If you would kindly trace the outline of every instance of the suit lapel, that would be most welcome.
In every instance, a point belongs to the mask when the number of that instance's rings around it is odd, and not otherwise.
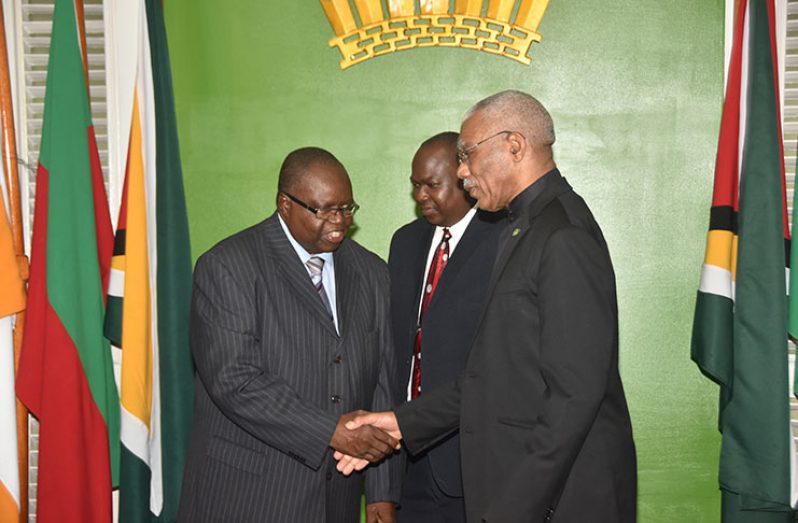
[[[284,232],[275,213],[264,222],[266,245],[265,254],[275,260],[277,269],[281,274],[281,279],[292,289],[292,293],[305,304],[309,311],[311,316],[319,320],[333,334],[337,336],[334,325],[311,281],[307,270],[303,265]],[[339,267],[336,266],[336,274]]]
[[[426,271],[427,260],[435,230],[435,226],[427,224],[421,236],[421,241],[417,242],[418,247],[411,261],[411,268],[410,273],[412,280],[412,288],[413,288],[411,305],[416,315],[417,320],[421,300],[422,290],[426,283],[427,276]]]
[[[475,215],[469,224],[446,265],[441,276],[430,304],[429,309],[433,308],[451,284],[450,282],[455,282],[459,273],[482,242],[484,234],[487,229],[487,225],[480,221],[479,217]],[[426,252],[428,253],[429,247]]]
[[[356,272],[357,270],[353,262],[350,258],[350,253],[348,244],[349,240],[344,240],[344,242],[334,254],[335,268],[336,296],[336,305],[338,320],[339,335],[342,339],[346,334],[352,330],[352,323],[355,318],[353,311],[356,304],[356,289],[359,279]]]

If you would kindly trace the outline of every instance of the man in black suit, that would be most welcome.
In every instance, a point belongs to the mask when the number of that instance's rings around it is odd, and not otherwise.
[[[399,386],[408,400],[430,392],[456,378],[463,369],[484,300],[489,275],[495,259],[496,241],[500,225],[496,216],[476,209],[457,178],[457,133],[446,132],[425,140],[413,158],[411,179],[413,196],[423,217],[400,228],[393,236],[388,263],[391,277],[391,312],[395,349],[398,356]],[[458,434],[454,433],[419,455],[409,457],[397,519],[401,523],[455,523],[465,521]],[[444,265],[434,289],[426,287],[435,269],[435,256],[443,247],[447,256]]]
[[[270,218],[224,240],[200,257],[195,269],[191,319],[191,346],[197,370],[194,417],[178,519],[190,523],[209,521],[297,523],[315,522],[348,523],[359,521],[361,495],[365,489],[368,522],[393,522],[400,492],[401,460],[390,459],[354,477],[337,475],[331,449],[378,461],[399,443],[377,429],[368,433],[343,427],[353,409],[389,407],[395,403],[395,358],[390,337],[389,278],[386,263],[345,236],[357,207],[346,170],[332,154],[319,148],[303,148],[288,154],[280,171],[276,211]]]
[[[549,114],[537,100],[519,91],[504,91],[479,102],[466,114],[459,137],[459,176],[481,209],[508,209],[509,224],[503,232],[484,311],[464,372],[459,379],[391,412],[362,416],[347,426],[371,423],[402,437],[411,453],[421,452],[459,428],[467,518],[469,522],[629,523],[636,520],[636,461],[629,414],[618,370],[617,306],[613,268],[604,238],[588,207],[561,176],[553,160],[554,127]],[[364,463],[348,458],[338,463],[339,470],[348,472]]]

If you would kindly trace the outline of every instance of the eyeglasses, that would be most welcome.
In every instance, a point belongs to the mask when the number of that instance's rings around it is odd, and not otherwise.
[[[498,136],[515,132],[516,131],[503,130],[482,140],[471,146],[465,149],[457,151],[457,160],[459,164],[467,163],[471,154],[482,144]]]
[[[356,203],[352,203],[344,207],[334,207],[319,209],[311,206],[290,194],[283,192],[285,196],[297,204],[303,207],[315,215],[319,219],[329,221],[337,214],[344,218],[351,218],[357,211],[361,207]]]

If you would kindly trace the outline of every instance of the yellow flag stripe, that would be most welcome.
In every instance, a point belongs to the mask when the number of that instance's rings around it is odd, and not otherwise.
[[[116,255],[112,257],[111,268],[124,272],[125,268],[125,255],[123,254],[121,255]]]
[[[138,94],[134,98],[128,165],[128,185],[125,280],[122,339],[121,401],[124,410],[140,420],[143,425],[149,428],[151,424],[153,371],[150,271],[147,230],[148,230],[144,164],[143,159],[141,122],[139,111]]]
[[[707,243],[704,264],[714,266],[729,271],[734,279],[736,271],[736,259],[738,236],[727,230],[709,230],[707,237]]]

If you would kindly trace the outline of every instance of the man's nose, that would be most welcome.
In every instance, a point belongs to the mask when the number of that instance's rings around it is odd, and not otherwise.
[[[328,222],[329,221],[333,223],[339,223],[343,221],[344,219],[344,210],[340,209],[334,209],[333,211],[328,218]]]
[[[468,167],[467,162],[463,162],[459,164],[457,169],[456,174],[458,178],[463,179],[469,176],[470,176],[470,171]]]

